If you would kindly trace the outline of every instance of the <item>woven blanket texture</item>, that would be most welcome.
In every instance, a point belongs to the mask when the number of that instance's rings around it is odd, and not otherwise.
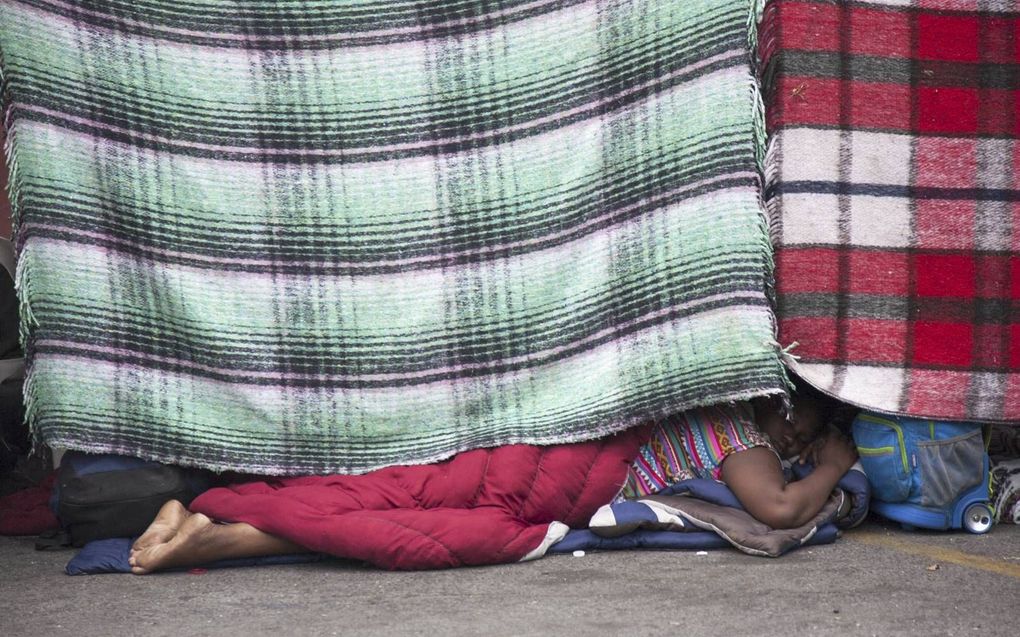
[[[122,453],[186,465],[269,474],[358,473],[389,465],[435,461],[465,449],[517,442],[548,443],[590,439],[687,407],[782,392],[784,377],[767,296],[771,256],[760,193],[765,124],[752,61],[760,5],[750,0],[252,1],[0,0],[0,52],[29,374],[26,389],[30,422],[46,444],[88,451]]]
[[[915,416],[997,422],[1020,420],[1020,76],[1020,19],[1015,2],[963,0],[836,2],[812,0],[775,0],[766,6],[759,39],[770,136],[766,187],[776,254],[777,312],[782,346],[793,345],[791,367],[812,384],[860,407]]]

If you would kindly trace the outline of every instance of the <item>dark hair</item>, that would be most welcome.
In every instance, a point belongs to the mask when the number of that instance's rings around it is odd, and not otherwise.
[[[822,425],[835,424],[839,427],[843,425],[844,416],[843,412],[847,411],[848,406],[791,373],[791,380],[794,386],[793,396],[796,403],[796,398],[806,398],[814,403]]]

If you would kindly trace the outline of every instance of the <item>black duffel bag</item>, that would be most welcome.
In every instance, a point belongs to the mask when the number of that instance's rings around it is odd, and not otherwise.
[[[170,500],[179,500],[186,506],[200,493],[212,485],[213,473],[202,470],[182,468],[131,457],[108,454],[89,454],[69,450],[62,456],[52,502],[55,513],[66,531],[73,546],[81,546],[93,540],[109,538],[134,537],[141,534],[153,520],[161,507]]]
[[[14,469],[20,457],[28,455],[29,449],[29,438],[22,395],[24,371],[23,355],[19,341],[19,304],[15,290],[15,258],[13,246],[9,240],[0,239],[0,304],[0,477]]]

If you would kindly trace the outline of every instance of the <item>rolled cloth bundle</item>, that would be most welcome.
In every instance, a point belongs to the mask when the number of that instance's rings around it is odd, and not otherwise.
[[[517,442],[553,443],[593,438],[686,407],[782,392],[783,378],[766,291],[772,271],[757,168],[764,148],[761,108],[751,62],[758,3],[745,0],[573,0],[288,2],[4,0],[0,4],[0,47],[26,342],[29,346],[28,409],[33,428],[45,443],[81,450],[122,453],[188,465],[273,474],[360,472],[391,464],[429,462],[465,449]]]

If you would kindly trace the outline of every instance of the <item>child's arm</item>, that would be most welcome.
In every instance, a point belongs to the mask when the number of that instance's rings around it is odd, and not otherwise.
[[[856,460],[856,450],[851,443],[842,437],[829,435],[816,454],[818,463],[813,472],[801,480],[786,484],[780,461],[774,452],[764,447],[757,447],[735,453],[725,458],[722,468],[722,479],[749,513],[760,521],[774,528],[793,528],[806,523],[820,511],[834,487]]]

